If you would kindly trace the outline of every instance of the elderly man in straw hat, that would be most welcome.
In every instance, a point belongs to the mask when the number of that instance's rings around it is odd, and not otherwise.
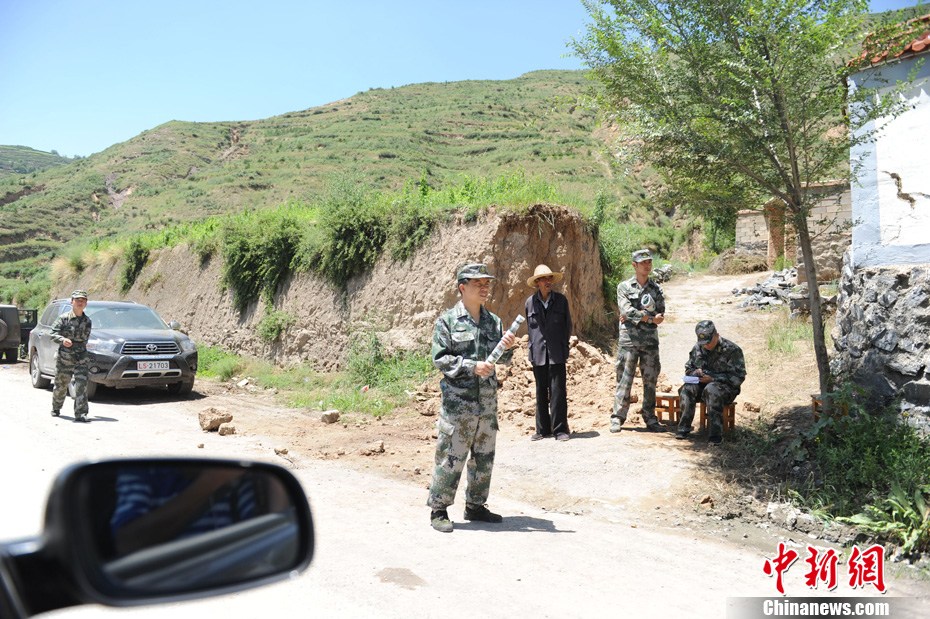
[[[537,290],[525,301],[525,312],[529,333],[529,359],[532,365],[536,384],[536,432],[531,437],[534,441],[553,436],[560,441],[569,440],[570,434],[567,417],[566,364],[569,354],[569,338],[573,327],[567,299],[564,295],[552,290],[553,286],[564,278],[562,272],[552,272],[548,266],[541,264],[535,268],[534,275],[527,280],[528,286]]]

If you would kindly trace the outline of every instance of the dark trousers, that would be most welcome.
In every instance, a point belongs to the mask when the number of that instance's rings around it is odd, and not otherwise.
[[[570,434],[567,417],[566,368],[566,363],[533,366],[533,370],[536,384],[536,432],[545,436],[562,433]]]
[[[697,403],[703,399],[707,407],[709,438],[718,438],[723,436],[722,413],[724,407],[734,401],[741,389],[716,382],[700,384],[686,384],[679,390],[680,398],[681,415],[678,428],[678,433],[687,433],[692,431],[692,423]]]

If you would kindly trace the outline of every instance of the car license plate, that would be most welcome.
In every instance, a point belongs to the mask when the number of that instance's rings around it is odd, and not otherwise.
[[[165,370],[169,369],[169,361],[138,361],[137,364],[137,371],[161,370]]]

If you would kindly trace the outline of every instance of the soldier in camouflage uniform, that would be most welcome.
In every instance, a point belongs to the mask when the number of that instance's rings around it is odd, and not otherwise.
[[[681,416],[676,435],[677,439],[685,439],[692,430],[692,422],[697,401],[703,399],[708,409],[709,425],[709,442],[714,445],[719,445],[722,441],[722,412],[724,407],[733,402],[739,393],[746,374],[744,356],[740,347],[734,343],[719,336],[712,321],[705,320],[698,323],[695,329],[698,341],[690,352],[685,368],[686,376],[698,377],[699,383],[685,384],[680,391]]]
[[[660,432],[665,430],[657,420],[655,412],[656,386],[661,367],[657,326],[664,321],[665,301],[661,287],[648,277],[652,269],[652,255],[648,249],[642,249],[632,253],[632,259],[635,275],[617,286],[617,300],[620,318],[618,347],[616,363],[617,385],[609,432],[618,433],[626,420],[630,404],[630,395],[637,364],[640,368],[643,385],[642,416],[650,431]]]
[[[442,408],[437,424],[438,436],[433,477],[427,503],[431,509],[431,527],[443,532],[450,532],[454,528],[446,509],[452,504],[467,457],[467,476],[465,520],[499,523],[503,517],[489,511],[485,504],[488,498],[498,428],[497,409],[498,382],[494,364],[484,361],[503,337],[507,350],[501,358],[502,363],[510,360],[515,339],[512,333],[504,333],[500,318],[483,307],[490,293],[491,276],[484,264],[474,263],[462,266],[456,273],[457,285],[461,299],[454,307],[444,312],[435,323],[432,345],[433,364],[444,374],[441,383]]]
[[[86,347],[91,332],[92,324],[91,319],[84,313],[87,303],[87,293],[82,290],[75,290],[71,296],[71,311],[61,314],[54,323],[51,330],[51,339],[59,344],[56,366],[51,416],[59,417],[69,384],[73,376],[75,385],[74,394],[74,422],[88,422],[88,402],[86,393],[88,376],[88,355]]]

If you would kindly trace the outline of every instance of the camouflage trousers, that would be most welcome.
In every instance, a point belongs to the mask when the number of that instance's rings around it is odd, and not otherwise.
[[[629,348],[619,347],[615,364],[616,368],[617,382],[613,411],[611,417],[617,419],[622,423],[626,420],[630,404],[630,396],[637,363],[640,368],[643,385],[642,417],[647,424],[658,423],[655,413],[656,393],[656,386],[661,367],[659,352],[658,348],[647,347]]]
[[[73,376],[75,387],[74,414],[76,418],[82,418],[88,414],[88,401],[86,393],[87,388],[89,359],[86,351],[73,351],[60,349],[58,353],[52,403],[52,410],[61,411],[69,385]]]
[[[682,434],[692,432],[692,423],[697,402],[703,400],[706,406],[708,419],[709,438],[717,438],[722,437],[723,430],[722,417],[723,408],[734,401],[741,389],[716,382],[711,382],[704,384],[687,384],[682,387],[679,393],[680,397],[681,415],[677,431]]]
[[[498,421],[495,413],[447,415],[443,410],[437,423],[438,435],[435,457],[435,466],[427,504],[434,510],[444,509],[453,503],[462,472],[467,460],[467,483],[465,495],[466,505],[481,506],[487,502],[494,460]]]

